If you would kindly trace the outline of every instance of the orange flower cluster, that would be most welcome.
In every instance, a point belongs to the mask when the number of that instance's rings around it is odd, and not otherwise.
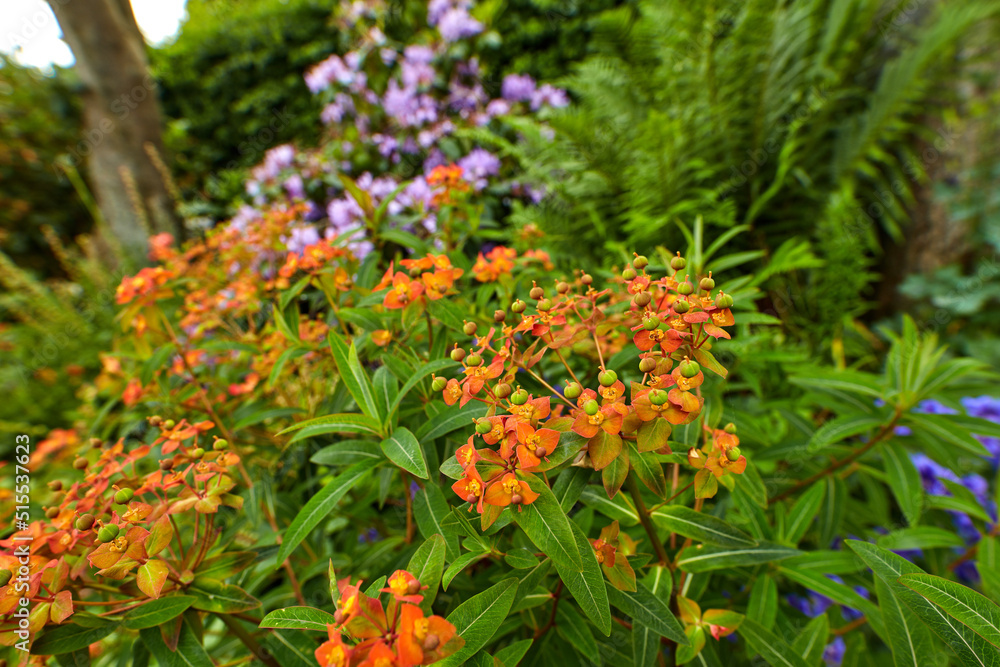
[[[463,168],[455,163],[449,165],[440,165],[433,168],[427,179],[428,184],[434,189],[432,203],[436,206],[452,205],[458,202],[459,196],[468,193],[472,187],[463,177]]]
[[[453,286],[455,281],[464,274],[463,270],[452,266],[449,258],[445,255],[428,254],[426,257],[414,260],[406,259],[399,261],[410,272],[395,271],[392,262],[379,284],[374,288],[375,292],[390,287],[383,300],[383,306],[389,309],[400,309],[414,303],[421,303],[424,299],[433,301],[443,298]]]
[[[518,256],[514,249],[501,246],[496,246],[485,256],[480,252],[472,270],[478,282],[497,282],[502,276],[511,274],[514,267],[514,261]]]
[[[551,299],[535,284],[529,296],[537,303],[532,314],[524,301],[516,300],[510,307],[520,321],[504,327],[495,346],[493,329],[470,354],[456,346],[451,359],[463,362],[463,378],[436,382],[447,405],[478,400],[490,405],[490,428],[476,429],[488,444],[500,444],[499,452],[474,449],[472,436],[456,455],[465,475],[452,488],[484,514],[484,526],[499,514],[483,505],[528,504],[533,497],[531,472],[539,470],[539,461],[556,449],[560,432],[572,431],[581,441],[579,463],[604,472],[605,489],[612,498],[625,481],[631,456],[643,456],[652,452],[670,454],[668,440],[673,426],[688,424],[699,418],[704,402],[699,389],[705,380],[702,365],[723,377],[727,372],[709,352],[712,341],[730,336],[720,327],[733,325],[732,297],[720,292],[713,296],[714,282],[710,276],[701,280],[698,289],[678,276],[685,263],[679,256],[672,261],[673,273],[655,280],[644,271],[649,262],[642,257],[623,272],[622,291],[594,290],[591,277],[583,273],[574,285],[560,280]],[[552,353],[572,377],[558,410],[549,410],[549,397],[535,398],[511,386],[517,372],[525,372],[551,391],[551,387],[535,370],[547,353]],[[639,375],[627,385],[605,363],[628,330],[639,353]],[[560,350],[572,347],[576,359],[590,349],[590,377],[596,376],[598,388],[584,388]],[[723,443],[709,466],[718,475],[742,473],[746,459],[732,458],[732,447]],[[732,434],[715,435],[715,442],[729,443]],[[503,249],[497,249],[490,256],[507,257]],[[508,315],[501,310],[496,317],[506,321]],[[631,305],[624,313],[618,305]],[[503,412],[511,417],[494,416]]]
[[[167,281],[174,277],[174,273],[162,267],[148,267],[140,270],[135,276],[125,277],[116,290],[116,302],[121,305],[130,303],[137,298],[141,298],[145,301],[153,301],[162,296],[159,290]]]
[[[339,598],[334,616],[336,623],[328,625],[329,640],[316,649],[315,656],[321,667],[411,667],[438,662],[460,649],[464,644],[455,627],[441,616],[425,617],[419,605],[424,597],[419,593],[425,587],[409,572],[398,570],[388,580],[381,592],[392,594],[387,609],[379,599],[367,596],[360,589],[361,582],[351,586],[348,578],[337,581]],[[359,642],[352,645],[344,641],[345,634]]]

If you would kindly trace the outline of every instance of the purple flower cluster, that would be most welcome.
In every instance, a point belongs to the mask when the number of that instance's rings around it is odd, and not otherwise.
[[[846,643],[842,637],[836,637],[832,642],[825,647],[822,657],[824,663],[830,667],[838,667],[842,664],[846,651]]]
[[[472,4],[471,0],[431,0],[428,4],[428,24],[436,27],[444,40],[448,42],[456,42],[476,35],[482,32],[484,28],[483,24],[471,16],[468,11]]]
[[[506,76],[501,86],[501,93],[504,100],[511,102],[529,102],[532,110],[537,110],[544,106],[549,106],[555,108],[561,108],[569,105],[569,99],[565,91],[547,84],[537,87],[535,81],[528,75],[511,74]]]

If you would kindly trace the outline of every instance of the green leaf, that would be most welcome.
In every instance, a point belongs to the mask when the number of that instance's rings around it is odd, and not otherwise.
[[[259,628],[281,628],[319,631],[326,633],[328,624],[336,624],[333,615],[320,609],[309,607],[296,606],[277,610],[266,615],[260,623]]]
[[[599,656],[599,650],[598,645],[586,622],[571,605],[564,604],[557,606],[556,617],[556,629],[583,657],[591,659]]]
[[[849,370],[828,370],[821,368],[810,368],[807,375],[795,376],[789,378],[790,383],[801,387],[838,392],[846,392],[874,398],[881,398],[883,390],[881,378],[873,374]]]
[[[426,459],[422,448],[414,435],[406,428],[401,427],[397,429],[387,438],[381,442],[381,448],[383,452],[393,463],[421,479],[428,479],[429,475]]]
[[[509,550],[505,555],[504,559],[507,564],[516,569],[530,569],[536,566],[539,561],[532,551],[522,547]]]
[[[341,308],[336,312],[340,319],[353,325],[359,330],[371,332],[380,329],[385,328],[381,318],[374,312],[370,309],[356,308]]]
[[[660,508],[651,514],[652,519],[667,530],[699,542],[721,546],[743,548],[756,546],[757,542],[754,538],[719,518],[678,505],[671,505]]]
[[[783,566],[792,569],[818,571],[825,574],[850,574],[865,568],[864,564],[853,552],[845,550],[819,550],[808,552],[788,559],[783,562]]]
[[[137,587],[145,594],[149,597],[154,599],[158,598],[161,590],[166,580],[169,573],[166,562],[156,559],[150,559],[139,567],[137,571],[136,582]]]
[[[273,631],[266,634],[263,640],[264,646],[274,657],[281,667],[316,667],[316,661],[315,656],[316,644],[310,637],[296,632],[279,632]]]
[[[746,641],[749,647],[774,667],[810,667],[810,665],[783,640],[778,637],[751,618],[746,618],[737,631]]]
[[[1000,657],[992,646],[974,632],[952,618],[938,607],[899,582],[900,577],[909,574],[924,574],[920,568],[889,550],[876,545],[855,540],[844,540],[846,544],[873,570],[874,574],[936,634],[949,645],[962,664],[978,667],[995,667],[1000,664]]]
[[[339,373],[342,380],[361,411],[367,416],[380,423],[385,419],[386,415],[379,415],[376,410],[376,403],[374,399],[372,385],[358,358],[357,351],[353,343],[348,347],[343,338],[335,330],[330,330],[328,337],[331,350]]]
[[[808,454],[815,454],[827,447],[850,437],[859,435],[879,426],[883,423],[883,419],[879,416],[867,414],[850,414],[835,418],[827,422],[814,433],[809,442],[807,449]]]
[[[466,660],[489,642],[507,615],[512,605],[518,586],[518,579],[509,578],[476,595],[459,605],[446,619],[455,627],[457,632],[465,641],[465,645],[455,653],[436,664],[440,667],[456,667],[463,664]]]
[[[540,496],[532,503],[521,507],[523,511],[515,512],[515,520],[541,552],[550,557],[557,566],[579,572],[583,570],[583,559],[574,538],[570,521],[547,485],[538,478],[531,478],[528,486]]]
[[[993,536],[986,536],[980,541],[977,556],[978,569],[982,579],[982,586],[985,593],[996,601],[1000,601],[1000,539]]]
[[[301,408],[270,408],[269,409],[259,410],[239,419],[233,426],[233,430],[236,431],[261,423],[269,419],[292,416],[304,412]]]
[[[881,450],[885,466],[888,485],[896,498],[905,519],[910,526],[916,525],[919,521],[923,503],[924,494],[920,475],[907,452],[900,444],[889,442],[882,445]]]
[[[962,623],[995,647],[1000,648],[1000,607],[981,594],[969,588],[943,578],[926,574],[912,573],[899,577],[899,582],[941,608],[952,617]]]
[[[794,641],[792,647],[792,651],[804,659],[808,665],[819,665],[827,643],[829,632],[829,620],[827,614],[821,614],[810,621]]]
[[[472,428],[474,419],[485,417],[489,408],[486,404],[477,401],[462,408],[457,404],[446,408],[437,415],[423,424],[415,434],[419,441],[431,441],[461,428]]]
[[[728,376],[728,370],[720,363],[716,359],[707,349],[701,348],[695,348],[694,351],[695,360],[702,366],[724,378]]]
[[[399,384],[397,379],[390,371],[388,366],[382,365],[375,372],[372,379],[373,385],[373,395],[375,399],[378,413],[385,416],[382,421],[387,426],[391,423],[390,414],[390,408],[395,402],[398,396],[399,390]]]
[[[630,467],[629,458],[629,450],[624,448],[602,471],[602,479],[605,490],[609,498],[613,499],[618,493],[625,481],[629,472]],[[623,442],[619,439],[619,443]]]
[[[495,657],[501,660],[506,667],[517,667],[518,663],[522,660],[524,656],[531,647],[534,641],[533,639],[525,639],[509,645],[496,652]]]
[[[587,506],[595,509],[611,519],[618,520],[622,526],[633,526],[639,523],[638,514],[630,499],[624,494],[619,494],[613,499],[609,499],[605,491],[600,487],[586,486],[579,497],[580,502]],[[590,470],[586,471],[589,477]]]
[[[839,532],[846,504],[847,491],[845,482],[838,478],[828,476],[825,483],[826,489],[818,518],[819,544],[830,544]]]
[[[820,509],[826,487],[824,483],[817,482],[801,495],[789,513],[785,526],[785,540],[792,545],[797,545],[804,536],[816,517]]]
[[[299,312],[297,307],[287,307],[283,309],[275,307],[273,311],[274,320],[276,327],[285,338],[292,343],[297,344],[301,342],[299,335]],[[290,321],[293,316],[295,318]]]
[[[379,423],[367,416],[351,413],[344,413],[324,416],[300,422],[281,431],[276,435],[282,435],[293,431],[308,430],[308,435],[298,437],[297,439],[331,433],[345,432],[350,433],[369,433],[375,435],[381,435],[381,427]]]
[[[648,452],[658,450],[668,445],[668,440],[673,428],[666,419],[655,419],[648,422],[644,422],[639,428],[637,432],[636,446],[639,452]]]
[[[640,621],[633,619],[632,640],[633,658],[633,665],[651,665],[655,664],[661,652],[660,636],[650,628]],[[663,600],[670,599],[673,583],[672,576],[670,570],[662,566],[654,566],[643,582],[654,597]]]
[[[759,507],[763,509],[768,509],[768,493],[767,488],[754,463],[749,460],[743,474],[736,476],[736,485],[740,489]]]
[[[582,572],[554,563],[560,578],[586,616],[607,637],[611,632],[611,616],[604,576],[598,563],[591,544],[575,522],[570,522],[578,553],[587,555],[583,562],[584,566]]]
[[[320,450],[311,457],[310,461],[317,464],[329,466],[342,465],[348,465],[366,460],[383,461],[385,457],[377,443],[367,440],[343,440]]]
[[[636,583],[636,592],[622,591],[609,584],[607,588],[609,603],[661,636],[674,641],[681,645],[688,644],[688,640],[680,623],[661,599],[651,593],[640,581]]]
[[[218,613],[228,614],[245,612],[259,607],[261,603],[243,589],[233,584],[228,584],[216,579],[196,576],[191,586],[186,590],[196,598],[192,606],[196,609]]]
[[[657,460],[653,454],[639,452],[635,445],[629,442],[629,458],[631,466],[637,478],[659,498],[665,498],[667,486],[662,464]]]
[[[293,347],[283,351],[276,361],[269,374],[266,384],[267,389],[273,388],[279,379],[284,369],[288,362],[305,355],[312,351],[304,347]]]
[[[784,567],[778,567],[777,571],[783,576],[844,606],[852,608],[864,613],[873,629],[881,636],[885,637],[884,625],[879,611],[875,604],[863,597],[847,585],[839,583],[816,571],[800,570]]]
[[[428,306],[429,311],[433,318],[450,328],[459,331],[463,329],[464,324],[463,319],[468,317],[470,313],[461,308],[450,299],[445,298],[431,301]]]
[[[755,581],[750,594],[746,615],[756,620],[764,627],[770,630],[774,625],[776,619],[778,607],[778,595],[776,582],[770,574],[762,574]]]
[[[312,496],[306,504],[299,512],[283,536],[283,540],[276,557],[275,569],[281,567],[290,554],[312,531],[322,521],[331,513],[341,499],[363,478],[377,465],[377,461],[362,461],[351,466],[321,489],[316,495]]]
[[[453,531],[446,531],[443,524],[452,512],[440,488],[435,484],[428,483],[418,488],[414,495],[414,513],[419,531],[426,540],[437,534],[443,535],[446,542],[448,560],[453,560],[459,556],[458,540]]]
[[[171,649],[164,641],[159,628],[147,628],[140,631],[140,638],[155,658],[161,667],[213,667],[213,663],[206,652],[198,636],[191,627],[189,619],[185,615],[183,619],[176,649]]]
[[[89,649],[80,649],[70,653],[61,654],[55,657],[60,667],[90,667],[91,663]],[[133,663],[130,667],[148,667],[148,656],[146,656],[146,661],[143,665],[143,655],[136,656],[133,651]],[[141,642],[136,642],[135,645],[142,647],[142,651],[146,649]]]
[[[422,380],[432,374],[436,374],[444,370],[460,365],[450,359],[437,359],[429,362],[425,364],[406,380],[388,411],[390,416],[395,413],[400,404],[409,392]]]
[[[477,561],[489,555],[489,551],[479,551],[475,551],[464,553],[452,562],[444,573],[442,579],[442,587],[446,592],[453,579],[467,567]],[[468,545],[470,541],[466,540],[465,544]]]
[[[904,550],[961,547],[965,545],[963,538],[952,531],[931,526],[919,526],[911,528],[900,529],[878,538],[878,545],[892,551],[900,551]]]
[[[795,556],[802,553],[796,549],[776,544],[761,541],[756,547],[742,548],[720,547],[700,547],[694,546],[686,548],[680,555],[678,565],[682,570],[694,573],[711,571],[724,568],[748,566],[772,562]]]
[[[156,371],[161,369],[173,355],[175,351],[175,347],[173,343],[169,343],[158,348],[143,365],[140,374],[140,380],[143,386],[150,384]]]
[[[422,592],[424,599],[420,605],[428,611],[436,596],[444,570],[446,551],[446,543],[444,537],[440,534],[434,534],[423,542],[411,558],[406,569],[427,588]]]
[[[280,294],[278,305],[279,310],[283,311],[287,308],[288,304],[300,294],[310,282],[312,276],[306,275],[301,278],[292,286],[286,290],[283,290]]]
[[[921,622],[914,612],[901,602],[881,579],[875,577],[875,590],[886,626],[888,643],[892,651],[895,667],[931,667],[937,663],[933,657],[935,650],[928,628]]]
[[[124,627],[131,630],[138,630],[163,624],[177,617],[193,604],[195,600],[194,596],[180,595],[173,595],[148,602],[127,612],[123,618]]]
[[[905,413],[902,423],[909,425],[918,438],[922,436],[928,437],[932,440],[942,441],[953,445],[972,455],[977,456],[989,457],[990,454],[983,444],[964,429],[956,428],[953,422],[943,415],[936,415],[917,413]]]
[[[68,653],[87,648],[91,644],[97,642],[108,636],[118,628],[120,624],[113,622],[109,622],[93,627],[75,624],[57,626],[43,633],[31,646],[31,655],[58,655]]]

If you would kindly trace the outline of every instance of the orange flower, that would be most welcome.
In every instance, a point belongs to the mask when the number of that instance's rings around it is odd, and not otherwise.
[[[451,489],[460,497],[465,501],[476,506],[477,511],[481,512],[484,492],[484,485],[481,476],[474,466],[469,466],[464,477],[453,484]]]
[[[507,473],[498,479],[492,482],[486,492],[484,499],[487,504],[504,507],[512,504],[521,505],[531,504],[540,495],[531,490],[526,482],[517,479],[515,473]]]
[[[541,464],[541,460],[554,452],[559,443],[560,433],[552,429],[543,428],[537,430],[527,423],[518,423],[516,429],[517,440],[519,444],[516,450],[518,462],[522,470],[529,470]]]
[[[317,648],[314,655],[321,667],[348,667],[352,658],[353,650],[343,642],[341,635],[336,626],[332,625],[328,625],[329,640]]]
[[[391,309],[399,309],[404,308],[414,301],[419,300],[424,291],[424,286],[421,282],[412,280],[408,275],[402,272],[396,272],[392,279],[392,285],[390,290],[386,295],[383,302],[384,307]]]
[[[662,329],[655,329],[651,331],[640,329],[633,337],[634,344],[642,351],[647,351],[658,346],[665,354],[669,354],[679,349],[683,342],[683,338],[681,333],[673,329],[664,330]]]
[[[380,347],[385,347],[390,343],[393,337],[390,331],[383,329],[372,331],[371,338],[373,343]]]
[[[459,649],[464,644],[464,640],[456,635],[456,628],[443,618],[436,616],[425,618],[420,608],[409,604],[404,604],[402,608],[399,635],[397,642],[398,661],[399,667],[410,667],[414,665],[428,665],[441,660]]]
[[[418,593],[428,586],[421,586],[420,582],[410,573],[404,570],[398,570],[391,575],[387,581],[388,586],[382,589],[381,592],[392,593],[395,600],[408,603],[418,604],[423,600],[423,596]]]
[[[396,654],[384,643],[380,641],[373,645],[366,659],[358,664],[358,667],[399,667],[402,663],[398,661]]]
[[[479,282],[496,282],[504,275],[512,272],[517,254],[514,249],[501,246],[496,246],[485,257],[480,252],[472,270]]]

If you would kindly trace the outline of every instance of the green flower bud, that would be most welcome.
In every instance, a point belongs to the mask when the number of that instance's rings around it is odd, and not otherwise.
[[[678,254],[670,260],[670,266],[673,270],[678,271],[683,270],[686,266],[686,260]]]
[[[79,457],[74,460],[73,465],[74,469],[81,470],[85,470],[89,465],[89,461],[85,458]]]
[[[476,334],[477,328],[477,324],[474,322],[465,322],[463,328],[463,332],[467,335],[472,336]]]
[[[172,419],[168,419],[163,422],[163,427],[168,430],[173,429],[176,425],[175,421]]]
[[[119,504],[125,504],[132,500],[134,496],[134,491],[129,488],[119,490],[114,497],[114,501]]]
[[[595,415],[599,411],[600,407],[597,401],[592,398],[585,403],[583,408],[585,413],[590,416]]]
[[[592,284],[593,280],[592,276],[588,274],[584,273],[581,277],[581,283],[586,286],[590,286]]]
[[[710,291],[715,288],[715,281],[710,277],[705,277],[707,278],[702,278],[699,284],[700,289],[706,291]]]
[[[668,399],[668,393],[661,389],[652,389],[649,394],[649,398],[651,403],[658,406],[664,405]]]
[[[453,361],[457,362],[461,362],[465,358],[466,354],[465,350],[456,346],[450,353],[450,357]]]
[[[732,307],[734,303],[733,297],[727,294],[720,292],[716,298],[715,303],[718,308],[724,309]]]
[[[598,378],[600,384],[605,387],[609,387],[615,384],[618,379],[617,373],[612,370],[606,370],[599,373]]]
[[[678,300],[674,302],[673,307],[674,311],[678,314],[683,314],[689,311],[691,307],[690,303],[685,300]]]
[[[680,374],[686,378],[692,378],[698,375],[700,371],[700,367],[697,362],[689,360],[683,360],[679,366]]]
[[[527,391],[523,389],[519,388],[510,396],[510,402],[515,405],[523,405],[529,400],[529,395]]]
[[[641,359],[639,363],[639,368],[640,372],[645,373],[650,373],[654,371],[656,367],[657,363],[655,359],[651,357],[646,357]]]
[[[652,299],[651,295],[647,292],[638,292],[633,298],[633,303],[638,307],[642,308],[649,304]]]
[[[53,491],[57,492],[62,490],[63,485],[60,480],[53,480],[48,482],[48,487]]]
[[[447,384],[446,378],[441,377],[434,377],[431,384],[432,391],[436,392],[440,392],[444,390]]]
[[[111,542],[118,536],[120,531],[118,526],[113,524],[106,524],[98,531],[98,540],[102,542]]]
[[[86,531],[92,528],[96,520],[92,514],[86,513],[77,518],[75,525],[76,529],[80,531]]]
[[[658,316],[654,314],[650,314],[643,318],[642,324],[645,330],[650,331],[658,328],[661,322]]]
[[[197,459],[201,459],[205,454],[205,449],[201,448],[195,448],[191,453],[192,458]]]
[[[580,384],[574,382],[567,385],[564,391],[564,395],[569,399],[575,399],[579,397],[582,393],[582,388]]]
[[[541,300],[544,296],[544,289],[537,286],[533,286],[529,292],[529,297],[535,300]]]
[[[483,435],[489,433],[492,429],[492,425],[489,420],[485,419],[481,419],[476,421],[475,429],[478,434]]]
[[[643,269],[648,266],[649,262],[647,257],[640,255],[635,257],[632,263],[635,269],[639,270]]]
[[[739,447],[734,447],[726,451],[727,458],[730,462],[734,462],[738,460],[741,456],[741,452]]]
[[[465,359],[466,365],[470,367],[475,367],[480,366],[483,362],[482,356],[476,353],[468,355]]]
[[[56,518],[60,514],[60,509],[57,507],[51,507],[46,510],[45,515],[47,518],[52,519]]]
[[[216,439],[213,444],[213,449],[217,451],[221,451],[226,449],[229,445],[228,441],[224,439]]]
[[[689,295],[693,293],[694,289],[691,283],[687,281],[679,284],[677,288],[678,293],[682,295]]]
[[[500,383],[495,387],[494,392],[494,396],[499,399],[503,399],[508,397],[512,394],[513,390],[512,386],[508,383]]]
[[[563,281],[559,281],[556,285],[556,291],[560,294],[564,294],[568,292],[570,288],[569,284]]]
[[[527,304],[523,300],[517,299],[512,303],[511,308],[512,312],[520,314],[525,311]]]
[[[724,427],[724,431],[729,434],[735,434],[737,431],[736,425],[734,423],[730,422]]]
[[[627,281],[631,281],[637,277],[637,273],[632,267],[627,267],[621,274],[623,279]]]
[[[553,306],[552,301],[546,298],[542,298],[536,305],[536,308],[540,311],[548,311],[552,309]]]

